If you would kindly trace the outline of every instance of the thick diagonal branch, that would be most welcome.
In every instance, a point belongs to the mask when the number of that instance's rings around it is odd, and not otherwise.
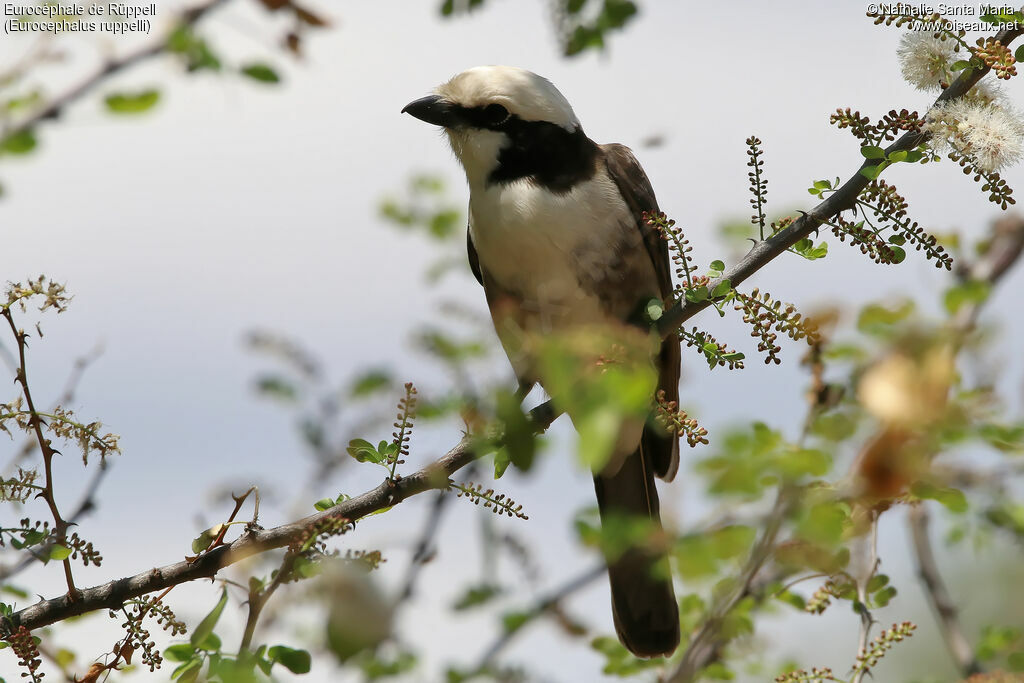
[[[844,211],[854,208],[857,198],[871,181],[859,171],[881,164],[883,159],[866,161],[839,189],[787,227],[769,238],[755,244],[737,265],[731,268],[719,278],[708,285],[708,290],[713,292],[720,283],[727,281],[734,287],[740,284],[800,240],[807,237],[832,217]],[[658,321],[658,330],[663,338],[671,334],[690,318],[712,304],[711,298],[696,302],[685,301],[669,309]],[[964,96],[989,70],[988,66],[968,70],[938,96],[936,104]],[[897,151],[912,151],[928,140],[928,134],[921,132],[907,132],[885,149],[886,156]],[[1007,46],[1024,32],[1024,28],[1001,30],[994,38]]]

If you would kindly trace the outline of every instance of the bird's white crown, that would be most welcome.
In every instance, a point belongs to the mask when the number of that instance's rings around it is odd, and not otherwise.
[[[435,93],[461,106],[476,107],[496,103],[502,105],[512,114],[525,121],[547,121],[573,132],[578,127],[579,123],[568,101],[550,81],[526,69],[507,66],[478,66],[462,72],[437,88]]]

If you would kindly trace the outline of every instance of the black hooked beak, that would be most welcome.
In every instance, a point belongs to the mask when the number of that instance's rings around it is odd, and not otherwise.
[[[461,109],[449,101],[437,95],[430,95],[410,102],[402,109],[402,113],[408,113],[416,118],[428,123],[449,128],[457,127],[462,121]]]

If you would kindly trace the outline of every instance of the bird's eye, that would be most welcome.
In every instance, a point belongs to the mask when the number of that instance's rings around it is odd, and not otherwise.
[[[497,103],[493,103],[486,106],[483,111],[484,119],[488,125],[497,125],[506,121],[510,115],[508,110],[503,106]]]

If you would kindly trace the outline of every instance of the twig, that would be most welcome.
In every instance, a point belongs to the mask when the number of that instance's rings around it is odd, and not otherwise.
[[[250,647],[257,623],[260,615],[267,602],[273,594],[282,584],[290,579],[298,553],[290,550],[286,554],[274,578],[269,586],[262,590],[254,591],[250,589],[248,602],[249,608],[243,636],[239,648],[240,652],[247,651]]]
[[[908,516],[908,522],[913,540],[918,574],[922,581],[926,595],[935,613],[948,648],[960,673],[965,678],[983,671],[964,633],[959,621],[958,611],[943,581],[933,554],[928,531],[929,514],[924,501],[911,507]]]
[[[854,607],[859,614],[861,621],[858,640],[858,662],[849,683],[861,683],[863,677],[869,670],[867,653],[871,629],[875,621],[868,607],[868,586],[878,570],[879,560],[877,550],[878,522],[879,512],[871,510],[871,520],[869,561],[866,575],[857,581],[857,602]]]

